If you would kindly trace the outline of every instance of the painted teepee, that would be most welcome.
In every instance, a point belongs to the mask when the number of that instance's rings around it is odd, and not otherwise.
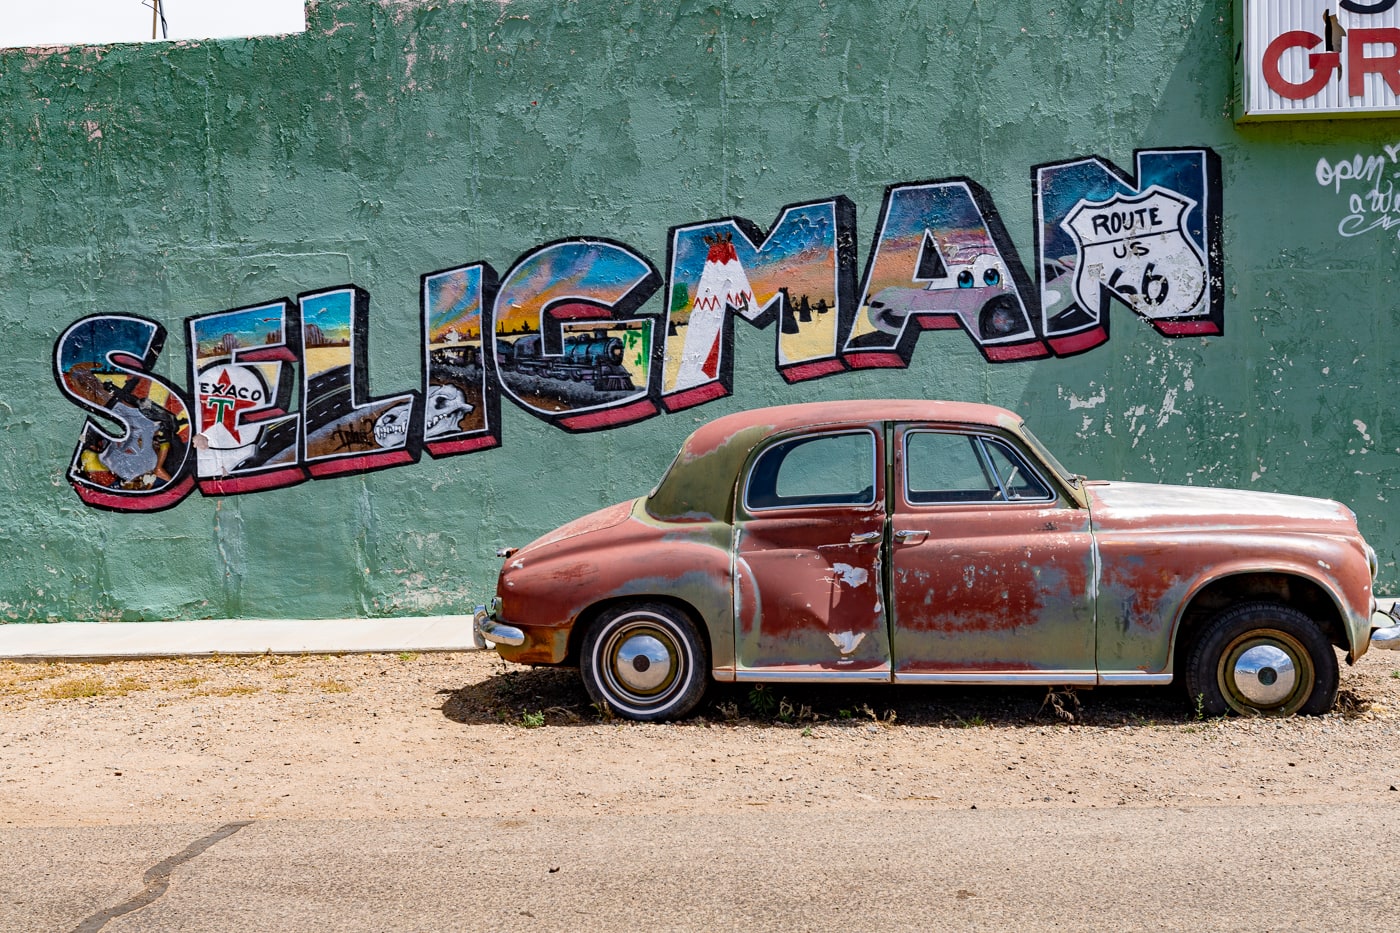
[[[674,390],[682,390],[706,384],[717,379],[721,359],[725,317],[731,311],[747,314],[754,305],[753,290],[732,242],[732,233],[703,237],[709,248],[707,257],[689,314],[681,352],[681,361]]]

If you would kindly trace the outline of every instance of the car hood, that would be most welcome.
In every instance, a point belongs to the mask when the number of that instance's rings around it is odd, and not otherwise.
[[[1222,488],[1179,486],[1121,482],[1090,481],[1085,483],[1094,527],[1103,530],[1155,527],[1229,528],[1260,528],[1346,534],[1356,532],[1355,515],[1341,503],[1325,499]]]
[[[520,549],[517,553],[522,553],[552,545],[567,539],[613,527],[629,519],[638,500],[633,499],[606,507],[576,519],[536,539]]]

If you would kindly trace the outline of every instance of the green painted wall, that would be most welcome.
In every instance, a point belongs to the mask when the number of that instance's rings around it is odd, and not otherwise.
[[[646,491],[694,425],[732,410],[810,399],[915,396],[991,401],[1020,411],[1072,468],[1099,477],[1234,486],[1335,497],[1351,504],[1383,561],[1382,592],[1400,583],[1400,495],[1389,482],[1400,463],[1400,429],[1393,400],[1396,234],[1381,228],[1350,237],[1338,231],[1363,183],[1318,184],[1316,163],[1377,155],[1400,140],[1400,121],[1360,120],[1236,126],[1232,121],[1232,6],[1225,0],[1048,4],[1017,0],[945,3],[439,2],[350,0],[312,4],[305,35],[255,40],[0,52],[0,322],[9,361],[0,384],[0,621],[411,615],[463,612],[492,592],[498,545],[522,543],[580,513]],[[1168,340],[1118,305],[1107,344],[1068,358],[990,364],[961,331],[925,332],[907,369],[862,370],[788,385],[774,369],[775,330],[736,325],[733,396],[612,430],[568,434],[503,401],[500,448],[239,496],[192,496],[164,512],[124,514],[85,506],[66,479],[85,414],[55,387],[54,340],[89,314],[135,314],[163,323],[171,333],[154,372],[186,384],[184,319],[352,282],[369,292],[369,389],[379,396],[420,389],[419,275],[482,260],[503,273],[525,251],[563,237],[601,236],[629,245],[665,274],[669,227],[737,214],[767,228],[784,205],[844,195],[855,203],[859,268],[864,268],[886,185],[967,175],[986,188],[1026,270],[1034,277],[1033,167],[1095,154],[1132,173],[1135,148],[1208,147],[1219,156],[1223,194],[1224,335]],[[641,310],[663,313],[663,291]]]

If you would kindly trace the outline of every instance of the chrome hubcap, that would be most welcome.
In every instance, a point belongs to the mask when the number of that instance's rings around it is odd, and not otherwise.
[[[690,662],[683,643],[671,629],[669,619],[644,611],[635,611],[614,620],[596,648],[595,665],[601,688],[608,695],[610,703],[636,711],[645,711],[662,708],[686,685]]]
[[[622,640],[614,655],[613,671],[617,679],[624,688],[634,693],[645,694],[654,692],[669,681],[673,665],[671,653],[661,640],[650,634],[634,634]]]
[[[1233,668],[1233,681],[1238,694],[1257,707],[1269,707],[1281,704],[1292,695],[1298,684],[1298,672],[1293,659],[1287,652],[1273,645],[1262,644],[1249,647],[1236,658]]]

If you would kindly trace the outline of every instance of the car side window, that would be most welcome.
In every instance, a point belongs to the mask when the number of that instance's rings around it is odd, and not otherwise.
[[[1049,500],[1053,494],[1043,480],[1015,451],[999,440],[975,435],[926,431],[911,431],[905,435],[905,498],[912,504]]]
[[[876,453],[874,434],[862,431],[857,432],[811,436],[781,442],[763,451],[751,468],[745,494],[745,505],[749,510],[834,505],[870,505],[875,501]]]
[[[983,501],[997,488],[977,447],[975,438],[970,435],[917,432],[906,435],[906,493],[911,503]]]

